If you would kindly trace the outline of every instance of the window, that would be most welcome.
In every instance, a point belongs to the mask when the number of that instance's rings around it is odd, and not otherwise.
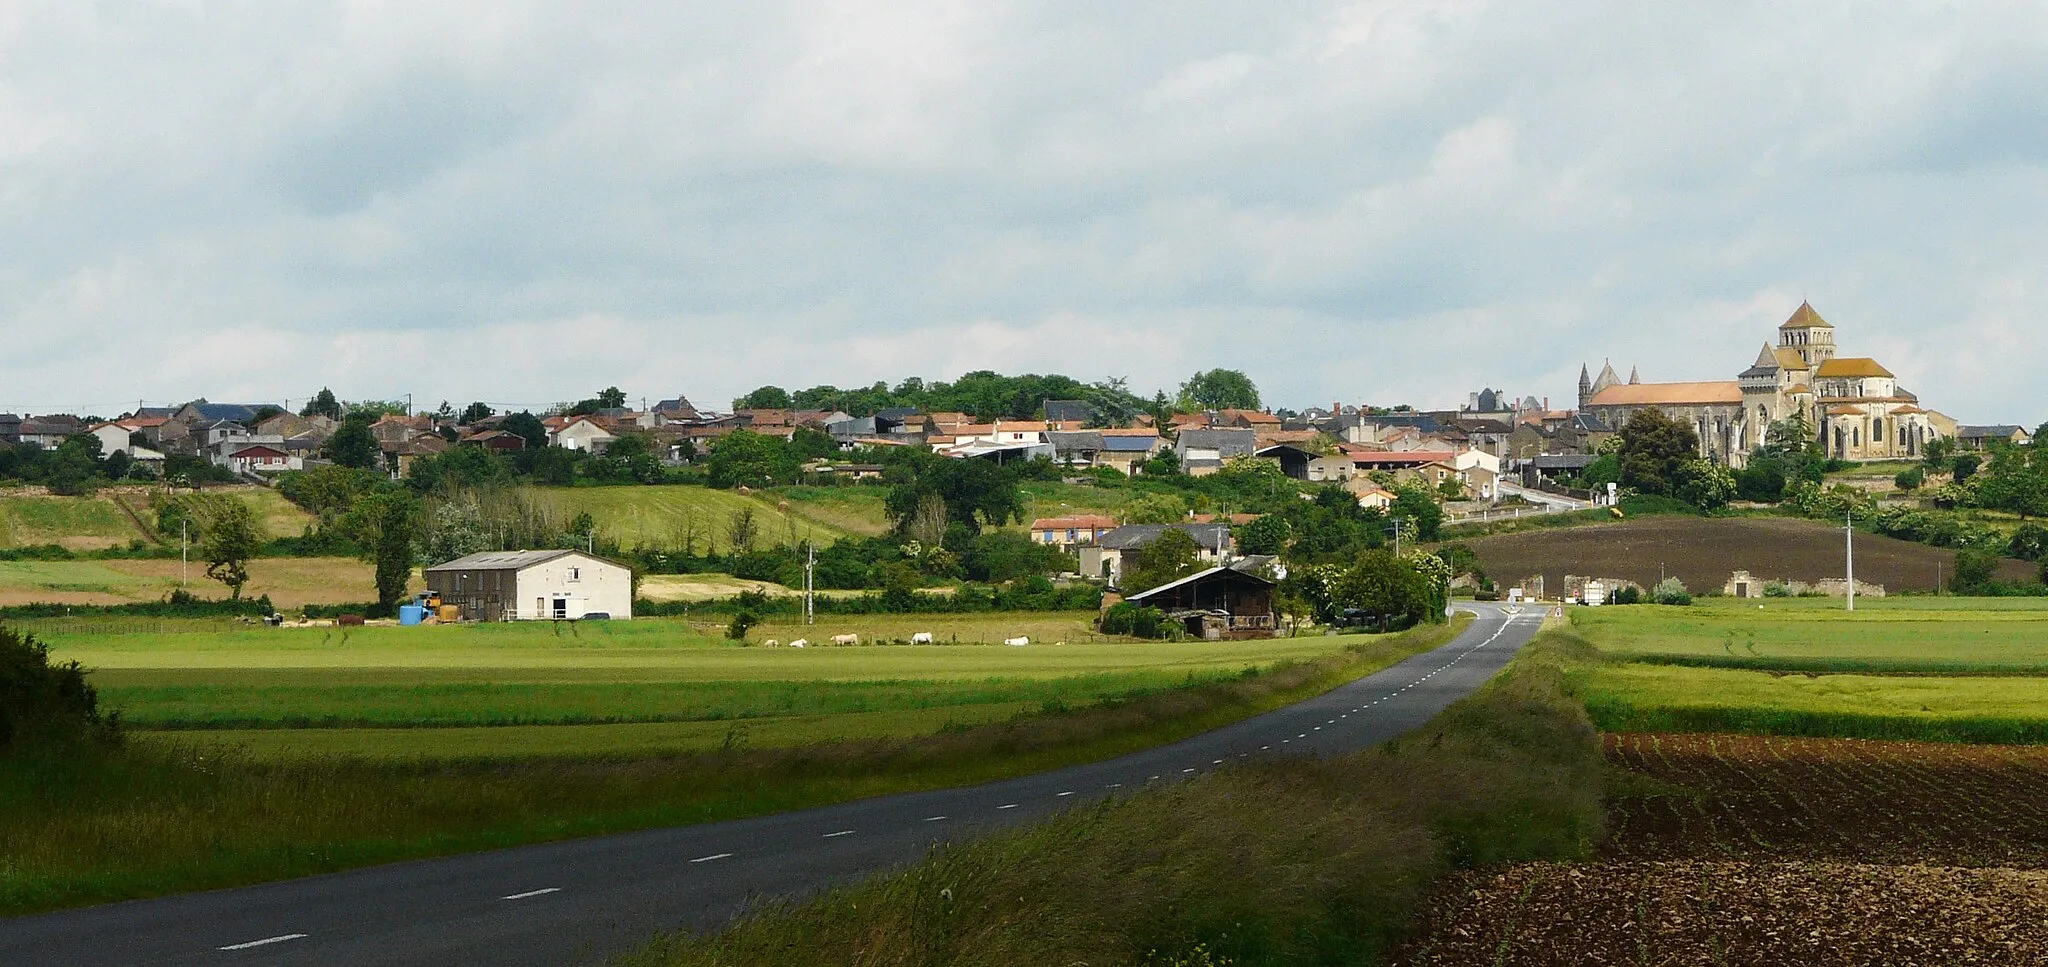
[[[573,581],[580,581],[580,567],[572,567],[569,572],[568,580]]]

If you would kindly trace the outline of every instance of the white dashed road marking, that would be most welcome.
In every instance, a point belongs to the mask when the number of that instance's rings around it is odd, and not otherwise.
[[[560,892],[561,888],[545,888],[501,897],[504,900],[519,900],[549,894],[556,892]]]
[[[309,935],[301,933],[295,933],[267,938],[238,944],[223,946],[216,949],[224,951],[236,951],[304,938]]]
[[[841,837],[853,834],[854,830],[843,830],[825,834],[820,838],[832,838]]]
[[[694,864],[709,862],[731,857],[733,853],[718,853],[697,858],[689,861]]]

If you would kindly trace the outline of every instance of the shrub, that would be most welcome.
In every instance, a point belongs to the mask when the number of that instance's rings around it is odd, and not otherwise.
[[[1895,486],[1899,489],[1905,491],[1911,491],[1919,489],[1925,481],[1925,474],[1922,468],[1914,467],[1897,474],[1894,479]]]
[[[2035,523],[2028,522],[2020,525],[2014,532],[2007,545],[2007,553],[2011,556],[2022,560],[2033,561],[2039,560],[2048,555],[2048,530]]]
[[[744,641],[749,630],[760,621],[759,616],[752,612],[743,610],[733,615],[726,633],[728,638],[735,641]]]
[[[1641,594],[1640,589],[1633,585],[1623,585],[1615,590],[1610,597],[1611,604],[1620,605],[1633,605],[1641,602]]]
[[[1692,595],[1678,578],[1670,577],[1658,583],[1652,592],[1652,598],[1655,603],[1662,605],[1689,605],[1693,603]]]
[[[1164,612],[1157,608],[1141,606],[1125,601],[1112,606],[1105,611],[1101,620],[1102,633],[1153,639],[1163,639],[1171,636],[1173,629]]]
[[[30,635],[0,626],[0,752],[32,740],[111,740],[117,735],[118,723],[115,717],[101,713],[95,689],[85,681],[84,671],[76,661],[50,664],[48,647]]]
[[[1999,564],[1998,556],[1986,552],[1966,549],[1956,552],[1953,587],[1959,593],[1968,594],[1977,593],[1993,583]]]
[[[1793,596],[1791,587],[1783,582],[1769,582],[1764,585],[1763,593],[1766,598],[1788,598]]]

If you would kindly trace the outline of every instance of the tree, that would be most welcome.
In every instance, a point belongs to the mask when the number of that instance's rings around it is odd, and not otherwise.
[[[1738,492],[1738,484],[1734,474],[1727,468],[1701,458],[1694,458],[1681,465],[1677,496],[1704,511],[1715,511],[1726,507]]]
[[[1683,468],[1688,461],[1698,458],[1699,442],[1697,435],[1692,429],[1671,420],[1658,408],[1650,407],[1637,412],[1621,430],[1621,484],[1640,493],[1675,497],[1683,479]]]
[[[208,508],[208,516],[203,522],[201,551],[207,563],[206,576],[229,587],[232,599],[239,600],[244,586],[248,582],[247,562],[259,549],[261,539],[256,529],[253,513],[246,502],[231,497],[213,502]]]
[[[1180,474],[1180,463],[1177,455],[1172,449],[1162,449],[1140,465],[1139,471],[1141,475],[1148,477],[1162,477]]]
[[[488,404],[478,401],[470,404],[463,409],[457,418],[459,425],[467,426],[488,418],[494,414],[494,410]]]
[[[1247,554],[1276,555],[1283,553],[1292,530],[1288,521],[1278,514],[1265,514],[1249,522],[1239,529],[1238,542],[1241,550]]]
[[[733,400],[734,410],[749,409],[786,409],[793,406],[792,397],[785,389],[771,385],[760,387],[744,396]]]
[[[1390,508],[1390,515],[1396,519],[1409,522],[1402,526],[1412,527],[1410,534],[1413,539],[1430,543],[1439,539],[1443,513],[1436,494],[1423,480],[1415,478],[1396,486],[1394,499]]]
[[[324,387],[300,410],[300,415],[304,417],[321,416],[331,420],[340,421],[343,416],[343,407],[329,388]]]
[[[523,410],[507,416],[500,424],[500,429],[521,437],[530,451],[548,447],[549,435],[545,426],[532,412]]]
[[[1179,403],[1183,408],[1204,410],[1221,409],[1242,409],[1257,410],[1260,406],[1260,395],[1253,381],[1241,371],[1220,368],[1197,372],[1180,386]]]
[[[1954,579],[1952,586],[1958,593],[1973,594],[1987,590],[1994,580],[2000,563],[1997,556],[1988,552],[1966,549],[1957,552],[1953,568]]]
[[[944,501],[950,524],[959,525],[968,536],[979,534],[985,526],[994,527],[1024,519],[1024,504],[1012,470],[982,459],[949,459],[923,455],[916,458],[912,478],[893,486],[885,502],[885,511],[901,531],[914,516],[925,495],[937,495]]]
[[[1895,474],[1894,483],[1896,488],[1907,492],[1918,490],[1925,483],[1925,476],[1924,469],[1920,467],[1913,467]]]
[[[1961,454],[1953,457],[1953,481],[1957,484],[1963,484],[1976,474],[1982,465],[1981,458],[1973,454]]]
[[[117,737],[118,720],[100,712],[95,687],[87,681],[85,670],[77,661],[50,663],[48,647],[31,635],[0,626],[0,753],[32,741],[77,741],[83,739],[111,740]]]
[[[710,486],[721,488],[744,486],[762,487],[793,480],[799,471],[799,461],[786,441],[748,430],[740,430],[713,440],[709,447],[708,474]]]
[[[2048,530],[2033,522],[2026,522],[2017,527],[2008,542],[2007,551],[2010,556],[2023,560],[2034,561],[2048,557]]]
[[[1158,587],[1201,570],[1200,549],[1194,539],[1183,529],[1175,527],[1166,530],[1149,545],[1127,553],[1130,558],[1123,570],[1122,586],[1127,592],[1138,593]]]
[[[79,434],[66,438],[50,456],[45,465],[43,481],[51,493],[62,496],[79,496],[91,494],[96,490],[101,469],[100,462],[101,441],[94,434]]]
[[[418,529],[418,506],[412,499],[402,494],[390,494],[383,498],[374,557],[376,590],[380,612],[390,615],[407,596],[415,558],[416,533]]]
[[[1148,493],[1126,504],[1123,511],[1124,522],[1134,524],[1167,524],[1186,520],[1188,510],[1186,502],[1178,495],[1171,493]]]
[[[359,469],[376,469],[381,462],[381,448],[370,429],[370,418],[351,413],[327,442],[329,457],[338,465]]]
[[[754,511],[750,508],[743,507],[728,520],[727,529],[727,538],[731,553],[742,555],[752,553],[759,534],[759,527],[755,519]]]

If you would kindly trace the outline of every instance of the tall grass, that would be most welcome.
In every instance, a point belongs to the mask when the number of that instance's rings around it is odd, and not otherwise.
[[[785,749],[748,749],[742,742],[718,752],[650,759],[540,760],[511,763],[382,764],[350,759],[274,762],[139,743],[101,755],[19,754],[0,758],[0,915],[323,872],[388,861],[655,826],[726,819],[886,793],[988,780],[1106,757],[1184,737],[1315,694],[1449,640],[1462,622],[1367,640],[1325,660],[1071,711],[1053,711],[919,739],[836,743]]]
[[[1585,856],[1602,831],[1601,758],[1597,736],[1568,692],[1559,655],[1574,646],[1553,635],[1540,639],[1496,681],[1446,712],[1421,732],[1374,751],[1329,760],[1282,760],[1232,768],[1180,785],[1147,791],[979,842],[942,849],[906,873],[882,876],[808,902],[769,905],[716,936],[673,935],[620,962],[628,967],[845,964],[878,967],[1112,964],[1373,964],[1396,942],[1433,879],[1457,865]]]

